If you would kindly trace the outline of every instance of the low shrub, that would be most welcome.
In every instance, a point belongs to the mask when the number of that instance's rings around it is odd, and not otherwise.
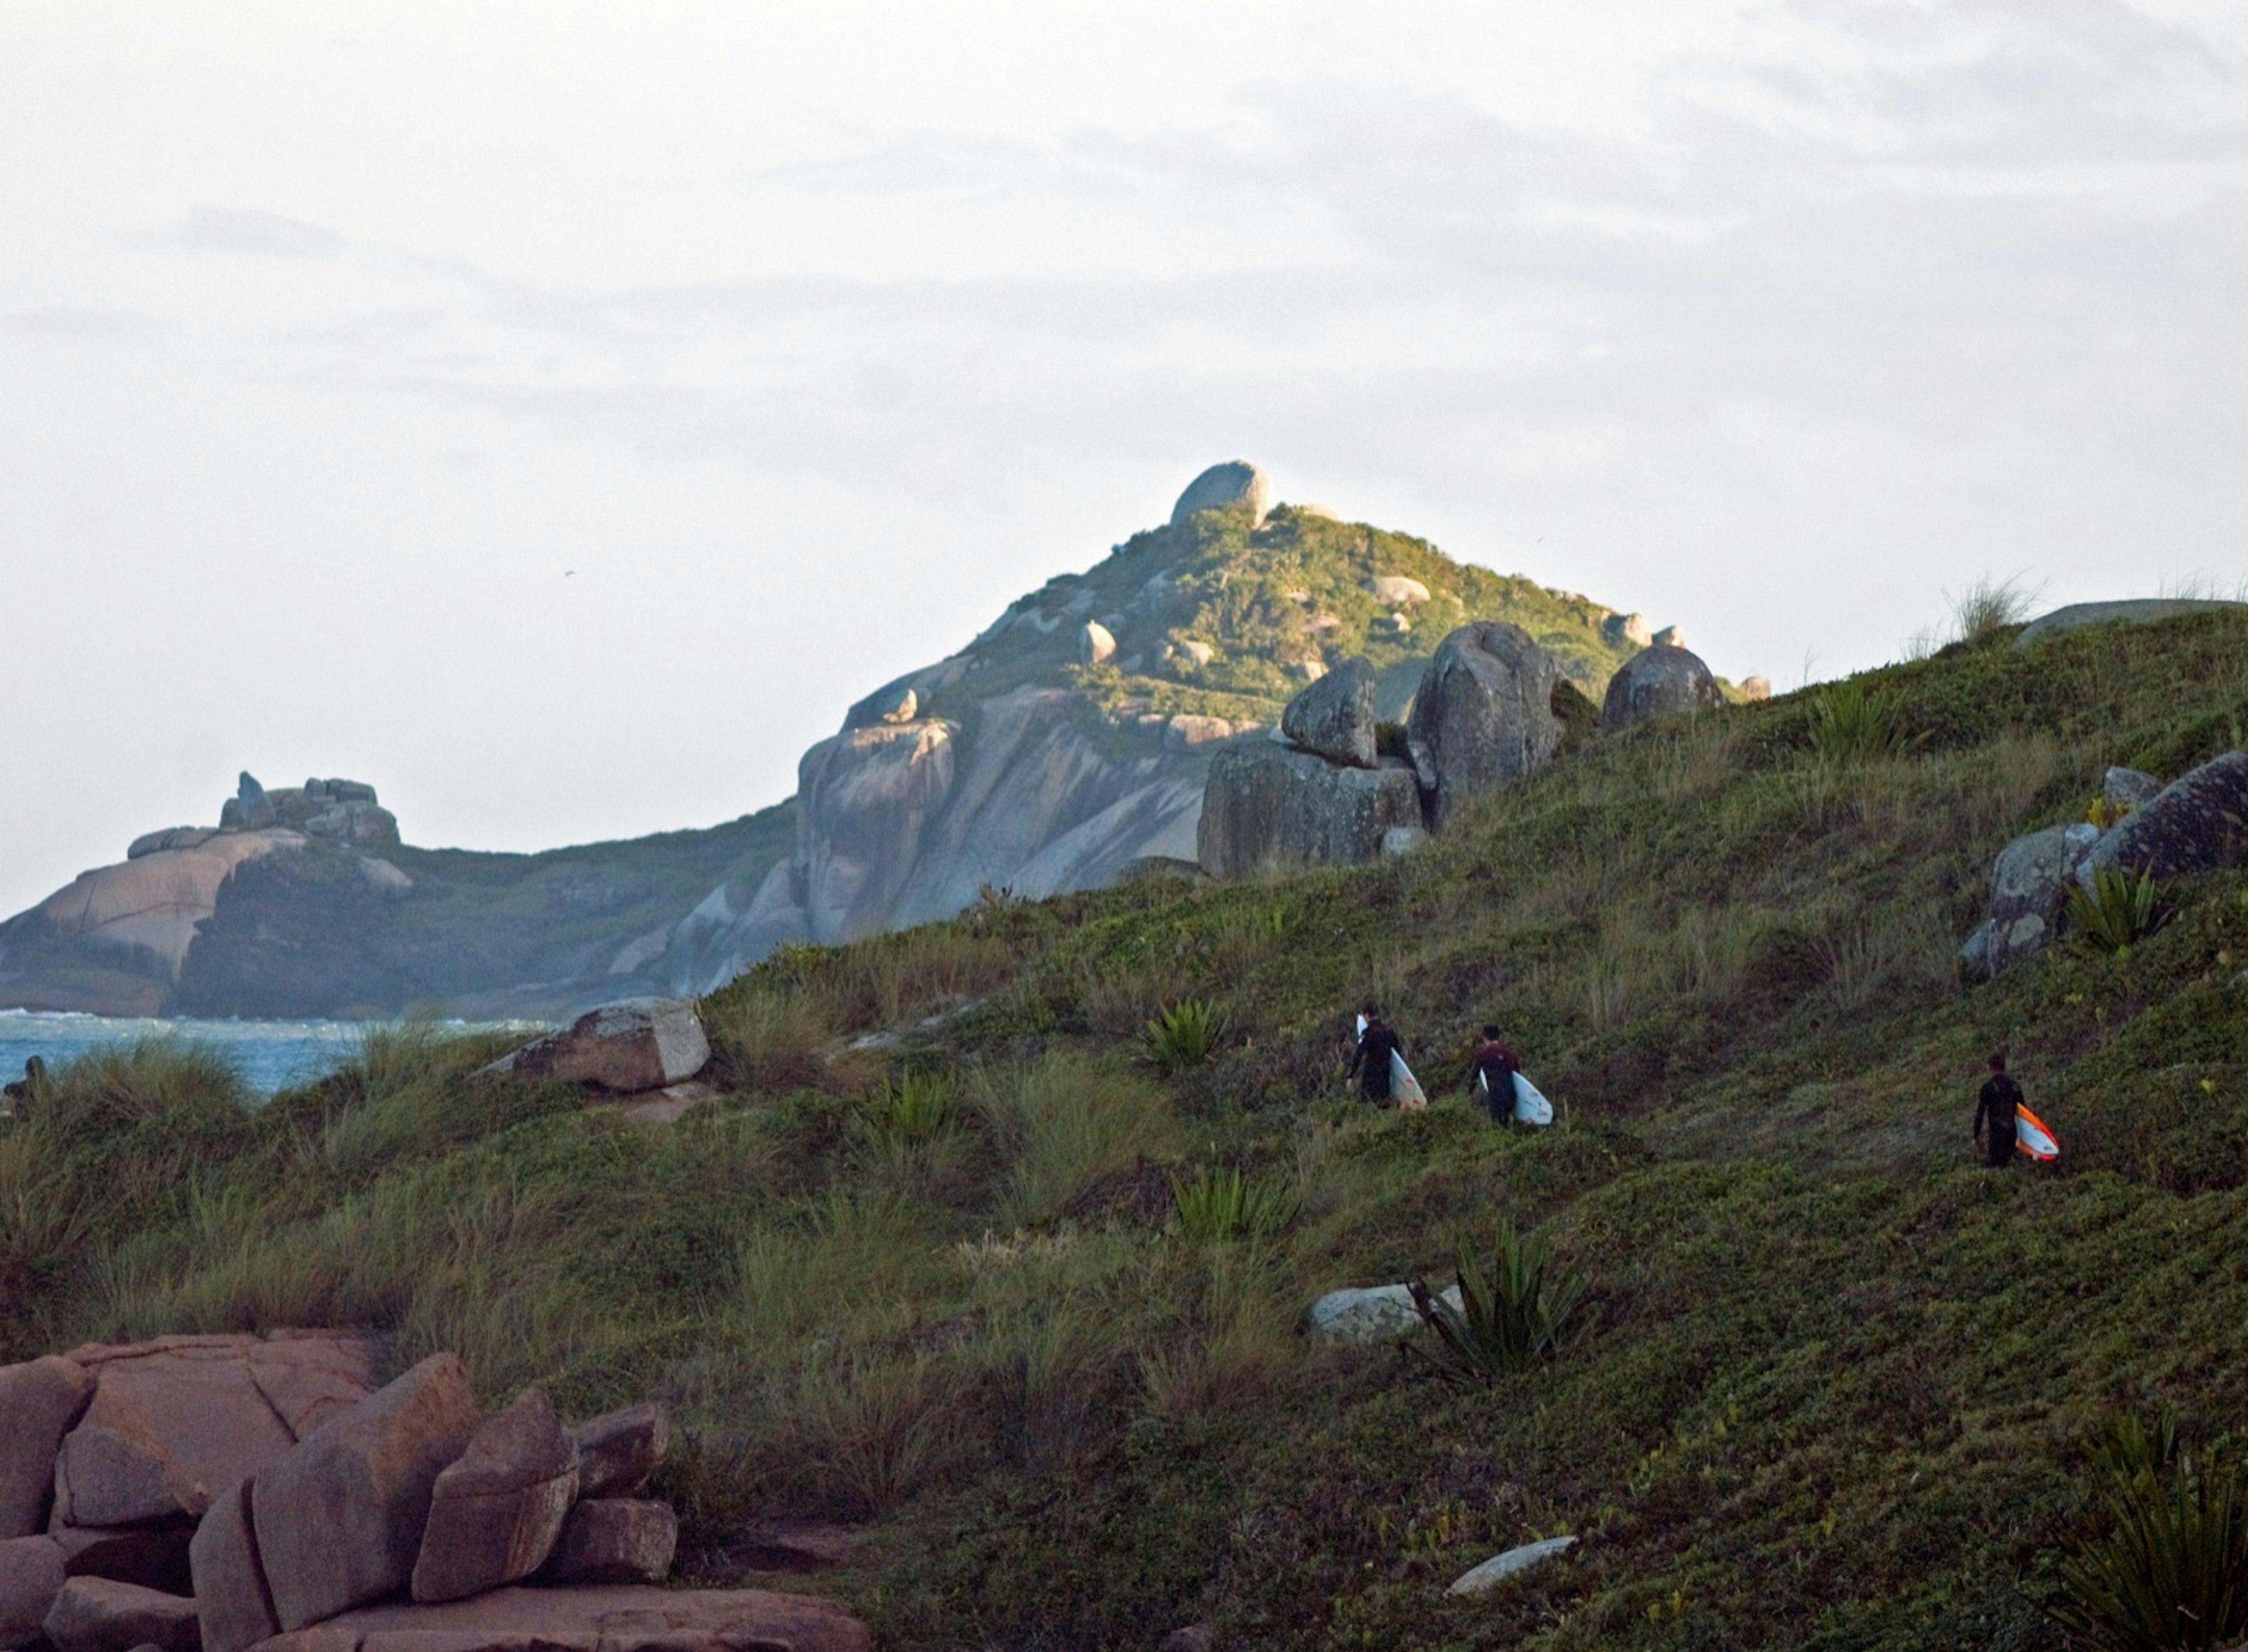
[[[1898,690],[1852,679],[1826,686],[1809,700],[1807,726],[1812,750],[1820,761],[1837,766],[1902,755],[1921,741],[1907,732],[1904,723],[1902,694]]]

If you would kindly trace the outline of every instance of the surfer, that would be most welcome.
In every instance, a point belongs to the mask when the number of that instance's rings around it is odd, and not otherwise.
[[[0,1112],[17,1111],[22,1105],[33,1102],[46,1077],[45,1064],[41,1057],[34,1054],[26,1060],[24,1079],[0,1086],[0,1097],[13,1106],[0,1107]]]
[[[1346,1077],[1358,1077],[1363,1100],[1382,1105],[1391,1099],[1391,1057],[1405,1053],[1402,1039],[1383,1020],[1375,1004],[1369,999],[1360,1011],[1363,1024],[1359,1032],[1354,1052]]]
[[[1466,1080],[1470,1100],[1484,1107],[1495,1122],[1509,1122],[1515,1117],[1514,1075],[1522,1071],[1518,1055],[1501,1040],[1499,1028],[1487,1024],[1482,1030],[1484,1042],[1471,1059]]]
[[[1989,1168],[2003,1168],[2011,1162],[2015,1154],[2017,1137],[2017,1110],[2024,1100],[2020,1086],[2007,1073],[2007,1058],[2002,1050],[1988,1058],[1991,1075],[1980,1090],[1973,1127],[1973,1138],[1980,1143],[1987,1123],[1989,1134],[1986,1163]]]

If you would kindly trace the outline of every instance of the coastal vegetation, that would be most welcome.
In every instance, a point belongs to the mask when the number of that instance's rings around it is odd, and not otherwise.
[[[1567,744],[1559,760],[1402,858],[1229,887],[1156,878],[1036,903],[992,898],[949,922],[833,949],[786,947],[704,1002],[723,1096],[664,1128],[634,1123],[569,1089],[478,1078],[497,1044],[409,1025],[378,1031],[339,1073],[254,1109],[222,1063],[156,1044],[68,1064],[0,1134],[0,1358],[159,1332],[362,1324],[391,1333],[401,1361],[456,1347],[491,1399],[537,1381],[574,1414],[665,1391],[682,1436],[660,1491],[686,1514],[689,1570],[729,1579],[733,1534],[778,1514],[869,1522],[858,1557],[818,1578],[900,1647],[1149,1647],[1172,1625],[1211,1622],[1223,1647],[2061,1648],[2145,1568],[2116,1558],[2134,1521],[2201,1519],[2248,1456],[2248,875],[2229,871],[2167,881],[2127,946],[2073,938],[1970,988],[1955,954],[1984,911],[1992,855],[2019,833],[2080,819],[2110,764],[2174,778],[2248,730],[2248,620],[2222,613],[2014,643],[2010,622],[1849,682]],[[1414,1333],[1426,1358],[1310,1339],[1302,1311],[1330,1288],[1473,1273],[1454,1337]],[[1984,1171],[1967,1143],[1975,1081],[1999,1045],[2066,1149],[2059,1165]],[[1353,1006],[1370,995],[1400,1029],[1436,1104],[1406,1115],[1360,1106],[1340,1081]],[[1498,1128],[1460,1100],[1456,1072],[1496,1019],[1560,1114],[1544,1132]],[[1497,1549],[1566,1532],[1575,1548],[1486,1594],[1456,1599],[1443,1586]],[[2118,1469],[2118,1423],[2167,1414],[2176,1435]]]

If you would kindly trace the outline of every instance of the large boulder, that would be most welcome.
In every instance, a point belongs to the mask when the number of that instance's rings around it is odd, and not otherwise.
[[[2075,868],[2100,835],[2096,827],[2082,823],[2052,827],[2016,839],[1998,854],[1993,867],[1988,931],[1981,957],[1981,972],[1991,975],[2053,943],[2061,934]],[[1976,972],[1976,961],[1964,960],[1970,973]]]
[[[710,1046],[693,1000],[648,998],[627,999],[586,1012],[566,1029],[530,1043],[489,1065],[483,1072],[523,1080],[560,1080],[620,1093],[658,1089],[694,1077],[709,1062]]]
[[[1628,643],[1636,648],[1645,648],[1654,642],[1654,630],[1641,614],[1610,614],[1602,620],[1600,629],[1603,639],[1613,647],[1621,647]]]
[[[1116,640],[1113,633],[1100,621],[1087,620],[1081,628],[1079,645],[1079,662],[1087,668],[1107,663],[1116,653]]]
[[[236,797],[227,800],[221,809],[220,829],[228,832],[258,831],[275,825],[278,814],[277,807],[260,783],[245,770],[239,774]]]
[[[1312,1333],[1327,1341],[1350,1345],[1392,1341],[1417,1329],[1422,1322],[1407,1285],[1401,1283],[1371,1287],[1347,1287],[1330,1292],[1313,1302],[1306,1313],[1306,1324]],[[1456,1283],[1441,1293],[1441,1299],[1457,1310],[1462,1303],[1461,1291]]]
[[[2148,873],[2159,879],[2236,866],[2248,857],[2248,752],[2230,751],[2193,770],[2135,807],[2124,819],[2101,836],[2076,867],[2079,881],[2088,888],[2099,869],[2114,867],[2133,874]]]
[[[2104,808],[2117,816],[2151,799],[2162,790],[2162,782],[2155,777],[2128,767],[2112,766],[2106,770],[2103,778],[2101,801]]]
[[[1424,672],[1408,723],[1408,745],[1428,805],[1429,825],[1441,831],[1466,801],[1532,774],[1550,762],[1560,737],[1560,726],[1550,706],[1557,672],[1551,660],[1524,630],[1506,622],[1483,620],[1463,626],[1444,638]]]
[[[226,1489],[216,1498],[197,1525],[189,1549],[192,1589],[198,1613],[202,1652],[240,1652],[279,1633],[280,1626],[258,1550],[251,1508],[252,1483],[243,1483]]]
[[[1601,712],[1601,728],[1613,733],[1661,716],[1721,709],[1726,702],[1713,675],[1700,657],[1681,646],[1649,646],[1624,662],[1610,679]]]
[[[251,1496],[254,1537],[283,1630],[297,1630],[408,1586],[418,1559],[436,1477],[463,1451],[480,1421],[465,1373],[456,1355],[442,1353],[425,1360],[376,1394],[329,1421],[257,1476]]]
[[[50,1357],[0,1368],[0,1417],[6,1424],[0,1431],[0,1541],[40,1532],[46,1523],[56,1459],[64,1437],[79,1418],[93,1395],[95,1380],[83,1366],[61,1357]]]
[[[1265,472],[1248,461],[1236,460],[1210,466],[1196,476],[1177,499],[1171,514],[1171,524],[1178,526],[1200,511],[1240,504],[1247,505],[1252,524],[1262,524],[1270,509],[1271,486]]]
[[[813,1597],[757,1590],[673,1591],[652,1587],[551,1588],[517,1586],[442,1606],[396,1604],[367,1607],[265,1642],[264,1652],[871,1652],[868,1628],[835,1602]]]
[[[1353,656],[1296,695],[1284,709],[1280,725],[1283,734],[1295,745],[1337,763],[1371,770],[1376,763],[1375,674],[1368,660]]]
[[[1361,768],[1337,765],[1316,755],[1271,741],[1254,741],[1222,749],[1212,760],[1196,833],[1197,860],[1213,877],[1236,879],[1275,865],[1363,863],[1378,858],[1386,833],[1393,827],[1422,824],[1420,789],[1413,771],[1401,764]]]
[[[668,1415],[661,1404],[648,1402],[607,1413],[579,1425],[573,1433],[579,1464],[579,1496],[587,1499],[627,1498],[642,1489],[668,1450]]]
[[[556,1584],[659,1584],[668,1576],[677,1545],[677,1518],[668,1505],[657,1501],[626,1498],[599,1498],[581,1501],[572,1509],[542,1580]]]
[[[414,1600],[426,1604],[463,1599],[525,1578],[547,1561],[579,1491],[577,1450],[544,1393],[533,1388],[480,1426],[462,1455],[438,1476],[410,1586]]]
[[[1427,603],[1430,599],[1430,593],[1426,585],[1417,579],[1400,575],[1376,576],[1368,582],[1367,588],[1379,602],[1390,607]]]
[[[2174,599],[2144,599],[2072,604],[2053,611],[2030,622],[2016,638],[2015,647],[2025,648],[2052,635],[2086,626],[2109,623],[2148,624],[2202,612],[2248,609],[2248,604],[2219,600]]]
[[[190,1599],[111,1580],[82,1577],[67,1580],[42,1623],[42,1632],[55,1652],[134,1652],[135,1648],[154,1647],[160,1652],[199,1652],[200,1631],[195,1602]]]
[[[58,1546],[47,1536],[33,1536],[0,1541],[0,1649],[8,1652],[33,1644],[40,1636],[42,1624],[66,1581],[63,1554]]]

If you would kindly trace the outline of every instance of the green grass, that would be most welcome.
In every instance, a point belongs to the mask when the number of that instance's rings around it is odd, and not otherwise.
[[[490,1399],[538,1381],[575,1414],[659,1393],[677,1407],[681,1445],[659,1488],[682,1507],[696,1575],[736,1582],[711,1557],[747,1522],[795,1513],[874,1521],[863,1558],[806,1584],[848,1600],[896,1647],[1146,1647],[1175,1624],[1207,1620],[1232,1647],[2062,1649],[2071,1568],[2119,1532],[2095,1451],[2122,1415],[2175,1413],[2197,1477],[2230,1471],[2248,1407],[2248,875],[2224,871],[2164,884],[2165,922],[2121,951],[2063,943],[1970,991],[1951,965],[2006,840],[2076,816],[2112,763],[2170,778],[2235,742],[2248,715],[2248,625],[2217,614],[2146,628],[2091,628],[2016,651],[2005,630],[1861,680],[1905,737],[1820,754],[1820,690],[1573,744],[1564,759],[1404,860],[1227,888],[1158,880],[1042,902],[997,902],[913,935],[776,956],[706,1001],[725,1098],[658,1130],[555,1090],[477,1080],[490,1048],[409,1027],[378,1037],[341,1073],[251,1113],[222,1066],[167,1045],[60,1067],[51,1105],[0,1128],[0,1358],[96,1337],[316,1322],[382,1326],[403,1358],[457,1346]],[[1301,1311],[1333,1286],[1443,1277],[1469,1235],[1534,1230],[1584,1289],[1560,1352],[1490,1382],[1448,1383],[1425,1361],[1310,1340]],[[2060,1165],[1984,1171],[1967,1138],[1983,1058],[1999,1045],[2066,1151]],[[1435,1105],[1410,1116],[1357,1105],[1342,1080],[1351,1007],[1371,995],[1402,1032]],[[1562,1116],[1546,1131],[1497,1128],[1461,1099],[1457,1080],[1485,1020],[1498,1020]],[[1164,1074],[1145,1059],[1147,1021],[1188,999],[1223,1006],[1230,1032],[1197,1063]],[[1569,1532],[1571,1555],[1472,1601],[1443,1586],[1499,1547]]]

